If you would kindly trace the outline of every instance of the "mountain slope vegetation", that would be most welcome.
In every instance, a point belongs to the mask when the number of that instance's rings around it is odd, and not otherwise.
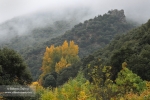
[[[17,36],[11,40],[11,42],[7,44],[1,46],[6,46],[14,49],[18,51],[23,57],[26,61],[31,70],[32,76],[33,74],[34,79],[38,78],[40,73],[41,73],[39,69],[42,65],[42,57],[44,53],[47,46],[53,45],[57,46],[62,44],[65,40],[69,41],[73,40],[79,47],[79,56],[81,57],[86,56],[91,53],[98,49],[103,47],[109,43],[114,37],[117,34],[122,34],[135,27],[128,22],[127,23],[123,10],[112,10],[107,13],[103,15],[100,15],[92,19],[87,20],[74,26],[71,30],[67,29],[71,28],[72,22],[65,21],[63,20],[55,22],[50,26],[40,27],[36,27],[31,30],[29,35],[23,36]],[[65,32],[65,34],[61,35],[61,34]],[[75,23],[74,20],[73,23]]]
[[[95,50],[96,50],[103,47],[111,41],[116,34],[122,34],[133,28],[133,25],[132,25],[126,21],[125,17],[124,12],[123,10],[112,10],[102,16],[101,14],[93,19],[87,20],[83,23],[80,23],[76,25],[70,30],[66,31],[64,35],[54,38],[44,43],[36,45],[32,48],[24,49],[24,51],[20,51],[21,53],[24,57],[25,58],[28,65],[31,69],[33,76],[39,76],[40,73],[39,68],[41,67],[42,61],[42,57],[46,47],[52,45],[53,45],[57,46],[62,44],[65,40],[69,41],[73,40],[79,47],[79,56],[82,57],[89,54]]]
[[[101,62],[103,62],[103,65],[108,65],[112,66],[113,79],[115,79],[117,75],[117,74],[121,69],[121,64],[124,62],[126,62],[129,69],[130,69],[135,73],[145,80],[150,80],[150,72],[149,74],[150,68],[150,56],[149,58],[150,52],[150,20],[148,20],[148,22],[142,25],[141,26],[130,31],[126,34],[116,36],[114,40],[107,46],[103,49],[100,50],[89,56],[84,60],[86,64],[90,62],[97,64],[97,59],[101,59]]]

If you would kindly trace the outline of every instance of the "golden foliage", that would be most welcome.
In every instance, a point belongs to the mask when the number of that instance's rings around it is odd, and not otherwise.
[[[74,41],[70,41],[69,43],[65,40],[63,44],[62,45],[62,46],[53,47],[55,46],[53,45],[49,46],[51,47],[46,47],[46,50],[43,57],[42,68],[41,66],[42,74],[41,73],[39,81],[40,83],[42,82],[42,78],[47,74],[51,72],[56,71],[57,73],[64,68],[68,67],[69,66],[77,61],[78,61],[79,57],[78,56],[78,49],[79,49],[78,45],[75,44]]]
[[[127,63],[125,62],[122,63],[122,68],[125,69],[123,68],[127,68]]]
[[[30,87],[34,86],[35,88],[35,92],[39,91],[40,90],[44,90],[44,88],[38,83],[40,82],[32,82],[30,86]]]
[[[69,66],[70,65],[72,64],[67,63],[66,59],[65,59],[62,57],[60,61],[57,63],[56,62],[55,69],[58,74],[60,70],[64,68]]]

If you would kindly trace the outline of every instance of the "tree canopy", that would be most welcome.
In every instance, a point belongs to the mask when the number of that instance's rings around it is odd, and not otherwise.
[[[4,49],[0,49],[0,85],[13,85],[18,84],[25,85],[31,83],[32,80],[31,75],[28,69],[27,68],[26,64],[23,61],[23,60],[19,54],[13,50],[6,48],[2,48]]]

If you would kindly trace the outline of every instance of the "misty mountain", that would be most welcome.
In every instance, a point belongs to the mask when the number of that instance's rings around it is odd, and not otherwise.
[[[79,45],[79,56],[82,57],[87,55],[91,53],[96,50],[101,48],[108,44],[114,37],[117,34],[122,34],[133,28],[133,25],[132,25],[126,21],[125,17],[124,12],[123,10],[113,10],[103,15],[100,15],[94,18],[95,19],[90,19],[83,22],[85,23],[80,23],[76,25],[70,30],[66,31],[65,34],[58,37],[52,39],[41,44],[35,45],[31,48],[31,47],[20,51],[27,63],[30,68],[34,78],[35,78],[36,80],[40,73],[40,69],[42,62],[42,57],[45,51],[45,49],[48,45],[48,47],[53,44],[56,46],[60,45],[66,40],[70,41],[71,40],[75,41],[75,43]]]
[[[53,36],[57,36],[64,33],[65,31],[70,29],[76,24],[86,19],[89,13],[90,12],[86,9],[80,10],[80,11],[77,9],[73,9],[69,10],[67,9],[63,12],[58,10],[43,12],[39,12],[32,14],[21,16],[11,19],[1,24],[0,25],[0,36],[1,34],[0,40],[0,44],[4,44],[3,45],[7,43],[10,44],[14,41],[17,40],[21,40],[18,42],[24,42],[30,45],[35,44],[33,43],[37,42],[38,35],[42,35],[40,40],[50,40],[50,39],[55,37]],[[12,46],[13,48],[13,49],[17,50],[17,49]],[[21,49],[23,48],[19,47],[17,47]],[[25,48],[27,46],[26,44]],[[40,42],[42,41],[38,41]],[[55,32],[55,35],[54,34]],[[51,35],[52,34],[54,35]],[[45,39],[42,39],[43,38]],[[28,43],[29,42],[31,43]]]
[[[82,57],[88,54],[93,52],[95,50],[101,48],[99,47],[103,47],[111,41],[113,37],[117,34],[122,34],[126,32],[132,28],[134,27],[130,24],[130,23],[126,21],[125,17],[124,12],[123,10],[112,10],[102,16],[100,15],[94,18],[95,19],[90,19],[83,22],[85,23],[80,23],[76,25],[70,30],[66,32],[65,33],[65,34],[61,36],[48,41],[44,44],[47,46],[54,44],[55,45],[60,45],[62,44],[64,40],[74,40],[76,44],[78,44],[80,48],[80,58],[82,55]]]
[[[10,48],[12,48],[18,51],[29,47],[33,47],[34,45],[43,44],[41,43],[48,41],[46,40],[50,40],[50,39],[58,36],[62,34],[67,30],[71,29],[73,23],[68,22],[70,21],[66,21],[60,20],[62,21],[57,21],[52,24],[54,25],[48,25],[44,27],[39,27],[39,26],[35,28],[29,29],[31,30],[27,32],[29,33],[22,35],[17,35],[16,33],[16,37],[13,33],[13,36],[15,36],[14,38],[10,39],[10,41],[6,43],[3,43],[2,46],[6,46]]]

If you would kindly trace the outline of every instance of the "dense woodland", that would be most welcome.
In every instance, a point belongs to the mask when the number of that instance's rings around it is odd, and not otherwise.
[[[0,49],[0,79],[1,85],[6,83],[9,84],[30,84],[30,86],[36,86],[35,97],[23,97],[20,99],[31,100],[96,100],[150,100],[150,56],[150,20],[146,23],[140,26],[136,27],[134,23],[130,23],[127,21],[123,10],[112,10],[107,13],[103,15],[98,16],[93,19],[87,20],[74,26],[71,30],[66,31],[63,35],[48,40],[44,42],[33,47],[29,47],[26,49],[18,50],[21,54],[24,60],[20,57],[18,53],[13,50],[6,48]],[[17,72],[13,74],[10,70],[14,70]],[[10,78],[12,80],[5,80],[6,77]],[[24,62],[26,62],[29,67],[26,66]],[[10,65],[14,65],[10,69],[9,68]],[[31,76],[34,78],[32,82]],[[37,37],[40,38],[40,33]],[[14,100],[19,100],[19,97]],[[28,70],[32,71],[31,74]],[[7,44],[8,47],[11,44]],[[21,73],[23,70],[24,74]],[[17,61],[11,60],[13,59]]]

